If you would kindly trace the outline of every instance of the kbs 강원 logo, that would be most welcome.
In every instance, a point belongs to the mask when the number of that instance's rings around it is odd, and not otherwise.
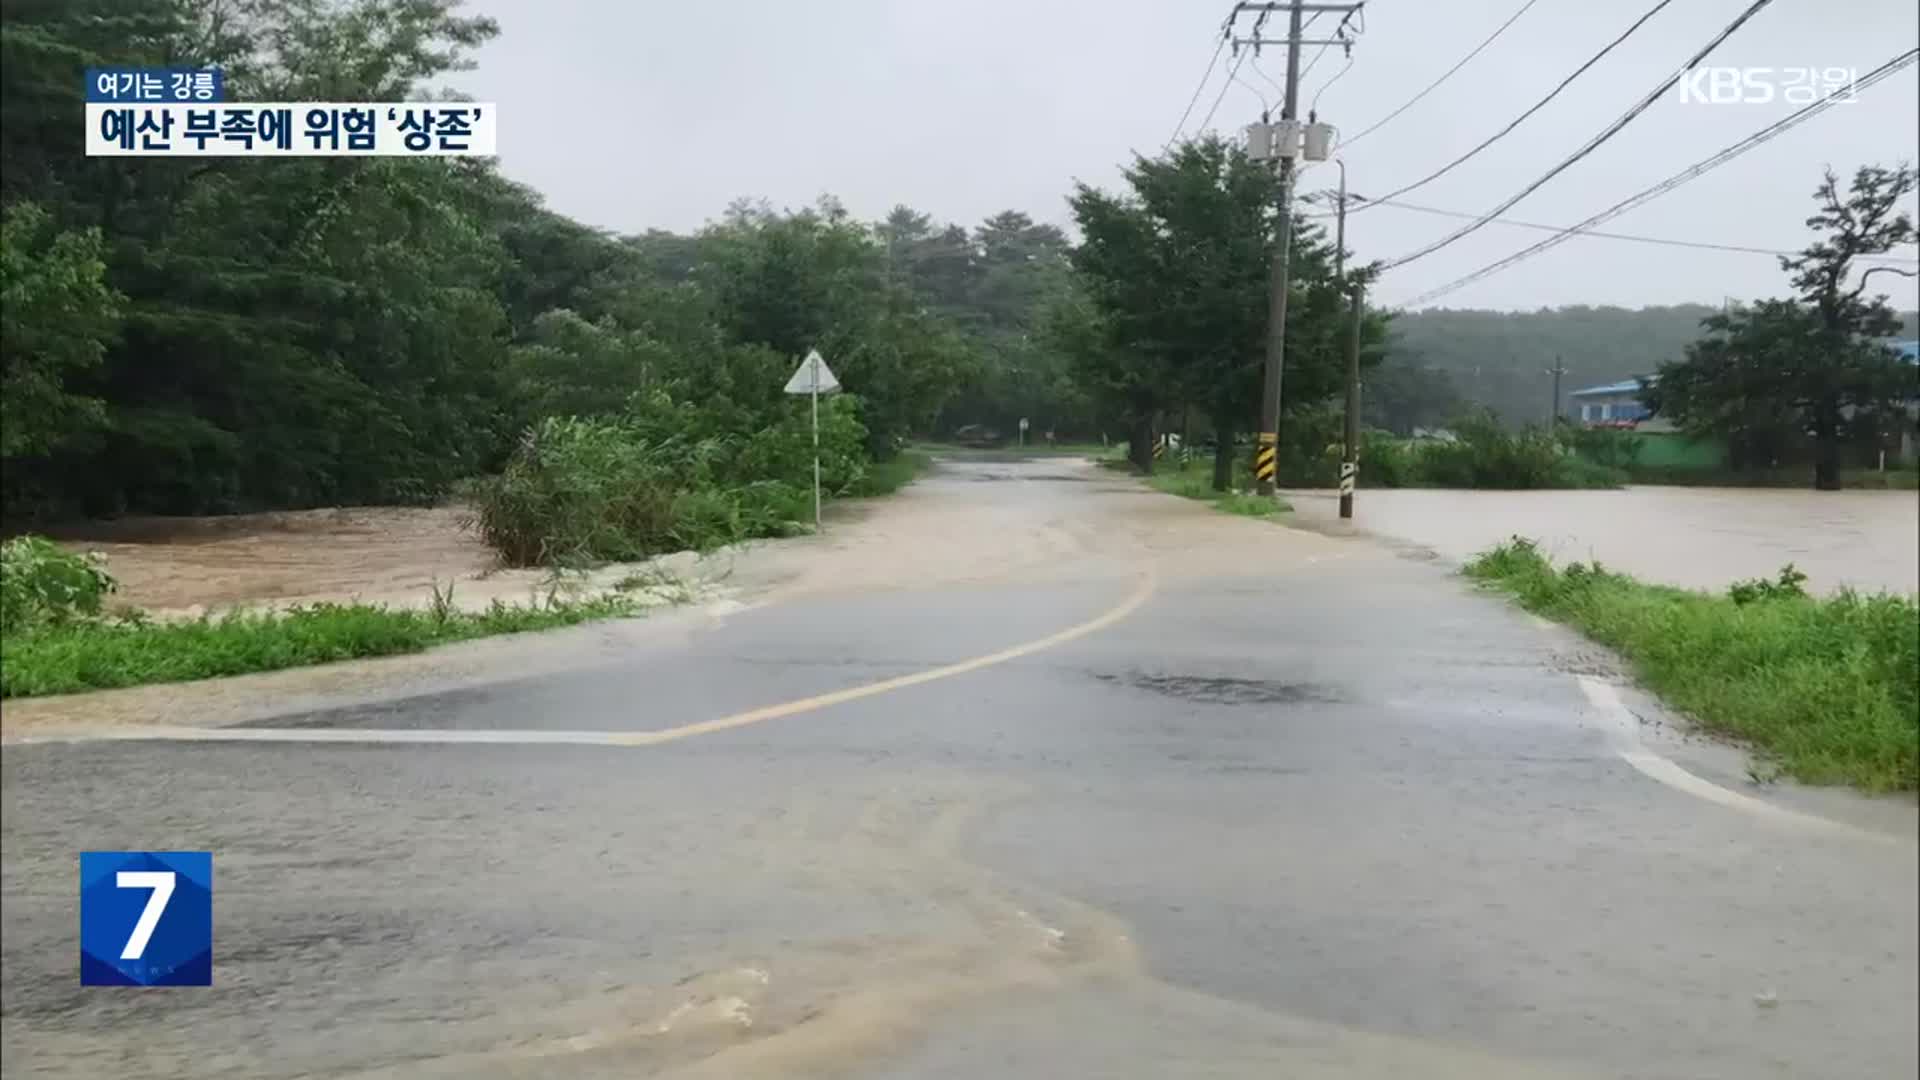
[[[211,852],[94,852],[80,853],[80,972],[82,985],[211,986],[212,922],[212,861]]]
[[[1676,85],[1680,103],[1725,104],[1768,104],[1778,99],[1794,105],[1808,105],[1831,96],[1841,105],[1856,101],[1856,71],[1852,68],[1828,67],[1718,67],[1694,67]]]

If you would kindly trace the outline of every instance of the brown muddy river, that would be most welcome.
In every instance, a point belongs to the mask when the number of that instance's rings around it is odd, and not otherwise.
[[[1920,494],[1910,491],[1840,491],[1666,487],[1633,487],[1608,491],[1543,491],[1383,490],[1358,492],[1355,524],[1365,532],[1432,550],[1448,561],[1459,562],[1514,535],[1532,537],[1558,562],[1595,560],[1644,580],[1716,591],[1737,580],[1774,575],[1789,562],[1809,576],[1808,587],[1824,591],[1850,586],[1866,591],[1920,591]],[[1287,492],[1302,523],[1316,525],[1337,521],[1337,497],[1330,491]]]

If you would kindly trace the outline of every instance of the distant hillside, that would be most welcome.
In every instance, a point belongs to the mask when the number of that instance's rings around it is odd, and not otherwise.
[[[1700,321],[1720,309],[1710,305],[1688,304],[1634,309],[1580,306],[1525,312],[1441,309],[1399,314],[1393,319],[1389,363],[1432,367],[1447,372],[1456,391],[1466,400],[1491,407],[1507,423],[1540,422],[1549,414],[1556,357],[1565,365],[1561,393],[1653,372],[1661,362],[1680,358],[1686,345],[1700,337]],[[1914,336],[1920,314],[1906,313],[1903,336]]]

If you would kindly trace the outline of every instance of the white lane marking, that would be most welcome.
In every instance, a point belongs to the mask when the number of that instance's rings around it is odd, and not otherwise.
[[[123,728],[97,728],[37,733],[8,740],[9,745],[44,743],[157,740],[218,742],[339,743],[421,743],[621,745],[623,731],[518,730],[514,729],[387,729],[365,728],[263,728],[241,727],[203,728],[129,725]]]
[[[1658,782],[1695,797],[1792,827],[1867,837],[1885,841],[1898,838],[1793,810],[1725,788],[1693,774],[1668,758],[1647,750],[1640,744],[1637,718],[1625,705],[1612,685],[1594,676],[1576,675],[1576,679],[1587,699],[1611,721],[1609,740],[1618,756],[1642,774]]]

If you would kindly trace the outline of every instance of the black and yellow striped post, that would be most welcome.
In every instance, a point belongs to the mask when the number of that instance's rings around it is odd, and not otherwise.
[[[1258,436],[1253,465],[1253,474],[1257,485],[1261,485],[1263,490],[1270,491],[1276,477],[1276,434],[1271,432],[1262,432]]]
[[[1157,461],[1165,456],[1167,445],[1167,436],[1163,434],[1154,439],[1152,454],[1153,458]]]

